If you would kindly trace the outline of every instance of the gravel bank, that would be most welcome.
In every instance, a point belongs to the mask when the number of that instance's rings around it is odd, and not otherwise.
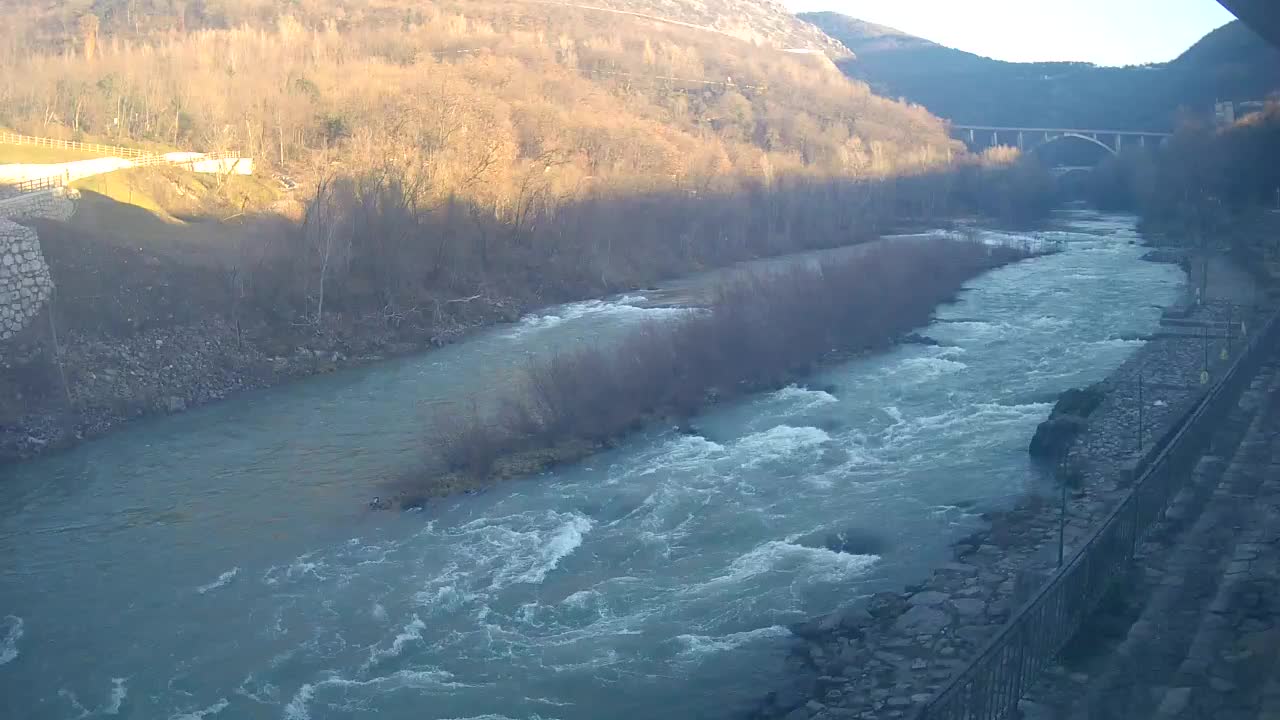
[[[367,364],[391,357],[420,352],[454,342],[477,328],[517,319],[524,310],[515,300],[472,310],[467,317],[450,318],[428,334],[354,328],[315,334],[300,345],[283,345],[265,332],[240,331],[222,317],[157,328],[124,337],[71,331],[59,336],[60,373],[47,343],[35,342],[0,348],[0,388],[15,394],[6,413],[0,411],[0,464],[27,459],[103,434],[124,423],[147,416],[171,414],[223,399],[243,390],[268,387],[304,377]]]

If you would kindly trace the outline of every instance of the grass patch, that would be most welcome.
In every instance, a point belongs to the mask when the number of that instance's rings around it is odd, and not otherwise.
[[[278,195],[270,184],[254,176],[223,176],[199,173],[172,167],[129,168],[72,182],[74,188],[122,203],[147,210],[166,219],[199,220],[222,219],[245,212],[261,210],[275,201]]]
[[[71,186],[86,195],[113,201],[120,204],[131,205],[145,210],[167,219],[174,219],[159,200],[152,196],[145,177],[154,171],[150,168],[136,168],[107,173],[74,181]]]
[[[164,212],[117,200],[88,189],[81,189],[81,199],[77,202],[75,215],[66,223],[47,221],[40,230],[41,236],[59,234],[68,236],[67,243],[96,248],[106,246],[147,253],[185,266],[214,269],[220,272],[243,261],[243,247],[264,250],[291,227],[290,221],[268,213],[248,216],[228,222],[213,220],[183,222]],[[126,284],[132,276],[127,273],[116,280]],[[218,302],[224,304],[228,301],[223,298]]]
[[[678,320],[644,325],[609,347],[593,347],[562,353],[532,365],[518,382],[509,384],[490,406],[436,418],[431,439],[432,455],[427,472],[399,483],[400,503],[418,505],[426,498],[534,473],[558,463],[579,459],[656,420],[679,423],[710,404],[750,392],[779,387],[805,376],[821,361],[887,347],[904,333],[927,322],[937,304],[953,298],[965,282],[987,270],[1032,256],[1030,249],[935,238],[882,244],[851,257],[829,258],[814,266],[800,266],[767,275],[749,276],[720,287],[706,312],[692,313]]]

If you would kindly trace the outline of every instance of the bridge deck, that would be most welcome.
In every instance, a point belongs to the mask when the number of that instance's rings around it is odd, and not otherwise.
[[[1030,127],[967,125],[952,124],[952,129],[957,130],[991,132],[1057,133],[1088,134],[1130,136],[1165,137],[1172,137],[1172,133],[1164,131],[1145,131],[1098,129],[1050,128]]]

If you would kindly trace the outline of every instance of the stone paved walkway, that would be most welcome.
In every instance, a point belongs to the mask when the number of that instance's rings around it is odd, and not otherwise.
[[[1089,623],[1057,668],[1029,694],[1021,706],[1025,719],[1114,720],[1137,718],[1237,720],[1280,719],[1280,523],[1280,376],[1274,363],[1264,369],[1231,418],[1216,434],[1210,453],[1200,461],[1191,484],[1177,497],[1160,529],[1143,545],[1136,573],[1125,593]]]

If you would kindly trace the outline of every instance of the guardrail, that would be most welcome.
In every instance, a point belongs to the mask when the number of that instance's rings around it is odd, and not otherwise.
[[[238,151],[218,151],[202,154],[198,157],[180,160],[166,160],[162,155],[159,162],[149,164],[167,164],[175,167],[191,169],[196,164],[207,161],[215,161],[229,159],[241,159],[242,157]]]
[[[151,154],[141,155],[131,161],[131,167],[171,166],[180,168],[193,169],[196,164],[206,161],[214,161],[228,159],[241,159],[237,151],[220,151],[180,160],[170,160],[161,154]],[[72,180],[69,173],[65,172],[57,175],[31,179],[12,184],[0,184],[0,197],[9,197],[67,186]]]
[[[63,187],[66,184],[64,175],[53,176],[28,180],[12,185],[3,186],[3,189],[15,195],[37,192]]]
[[[2,132],[0,136],[0,144],[24,145],[29,146],[79,150],[96,153],[100,153],[104,156],[112,156],[126,158],[140,158],[154,153],[140,149],[106,145],[28,136],[14,133]]]
[[[1039,591],[1019,609],[982,651],[917,713],[918,720],[1000,720],[1014,714],[1019,700],[1101,601],[1113,581],[1125,573],[1140,542],[1160,518],[1175,494],[1183,485],[1221,419],[1230,412],[1280,335],[1280,314],[1276,315],[1256,334],[1217,384],[1195,405],[1189,417],[1148,464],[1123,500],[1066,564],[1054,573]]]

